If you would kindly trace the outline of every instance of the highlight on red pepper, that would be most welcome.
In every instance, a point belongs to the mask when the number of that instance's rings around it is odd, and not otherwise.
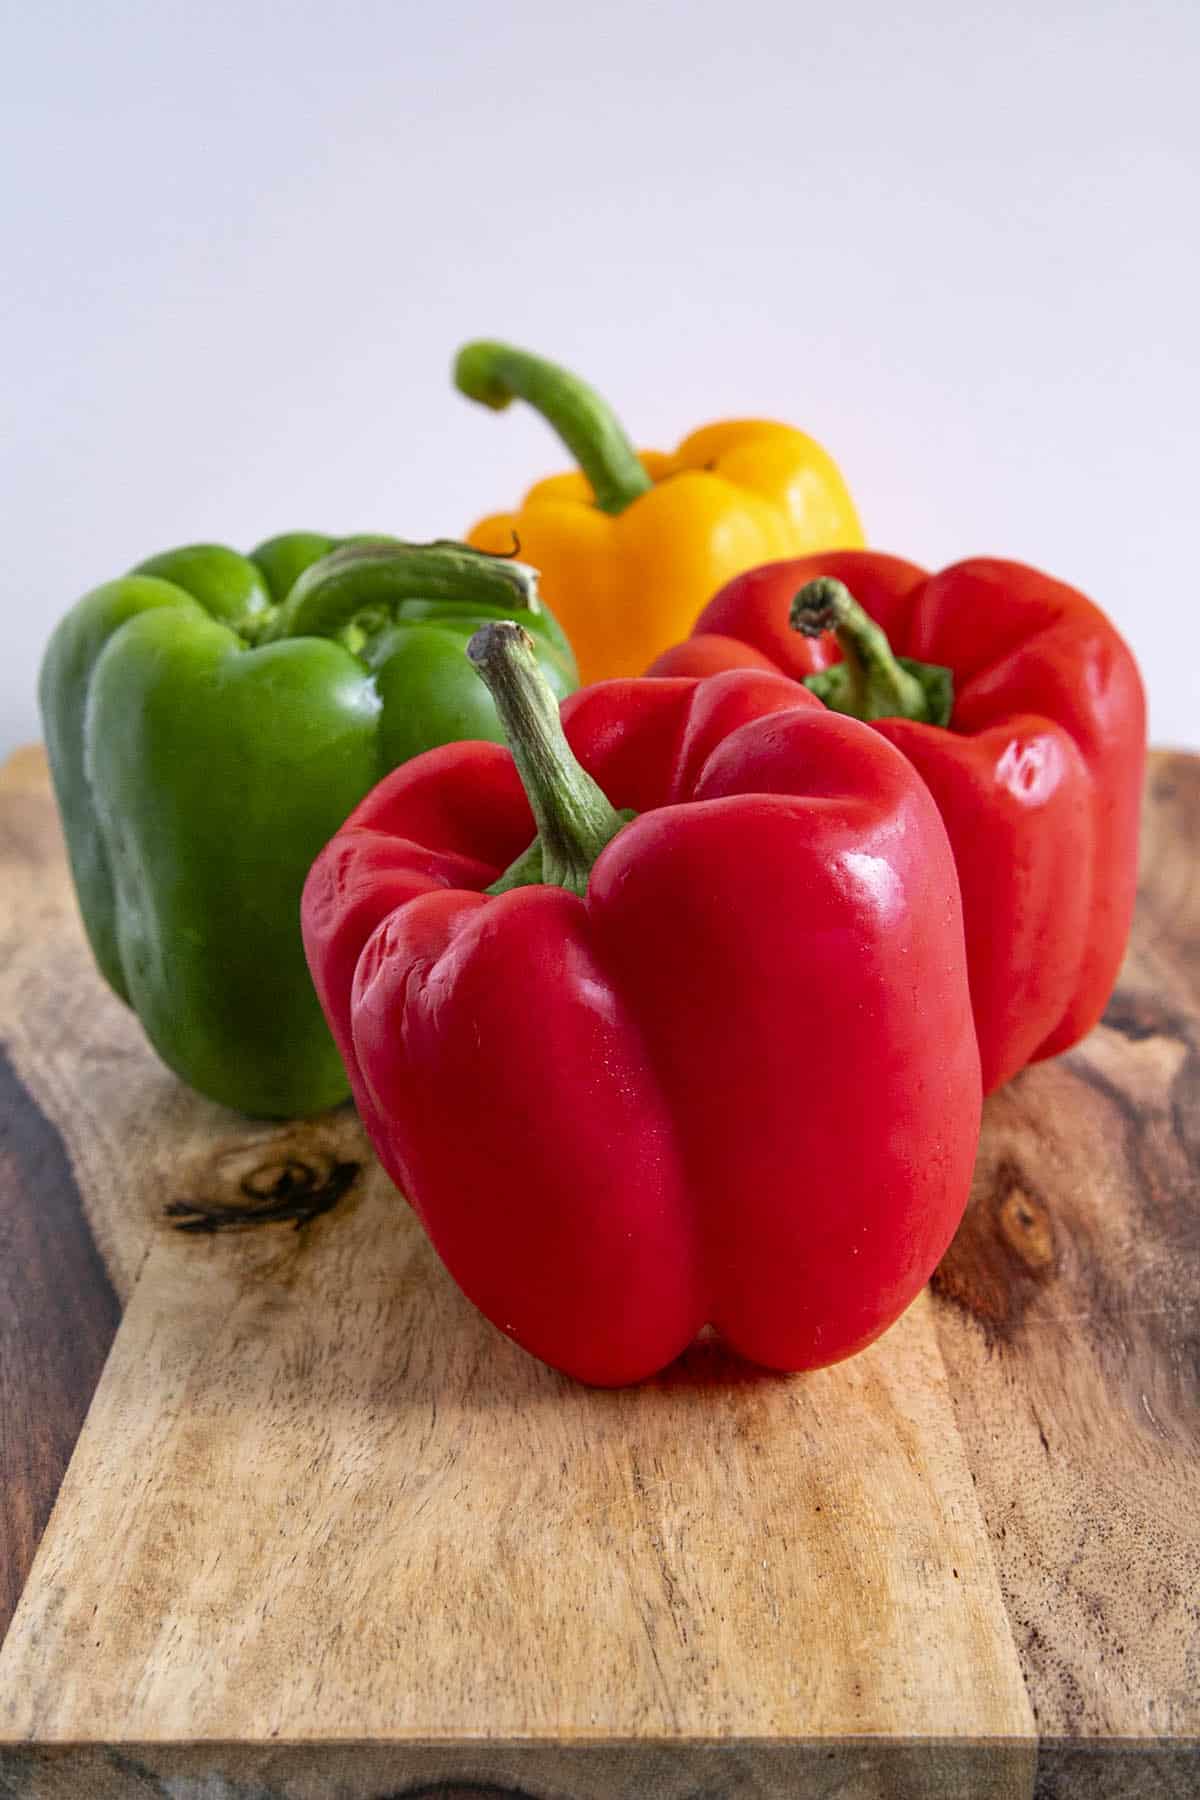
[[[735,671],[704,680],[610,680],[555,706],[519,625],[494,622],[475,634],[468,652],[492,693],[510,746],[456,743],[421,756],[379,783],[317,859],[305,888],[301,920],[312,975],[374,1145],[463,1291],[500,1330],[550,1365],[592,1384],[623,1385],[662,1370],[708,1324],[742,1357],[781,1371],[832,1364],[869,1344],[911,1303],[947,1246],[965,1209],[982,1105],[956,879],[945,831],[923,782],[886,740],[775,672]]]
[[[933,575],[902,559],[866,551],[842,551],[765,565],[727,584],[699,615],[691,636],[651,664],[653,675],[697,675],[735,667],[786,672],[839,712],[866,720],[909,758],[936,800],[953,848],[962,892],[971,992],[987,1093],[1030,1063],[1068,1049],[1097,1023],[1115,983],[1132,921],[1146,733],[1143,686],[1132,653],[1102,611],[1077,591],[1025,565],[993,559],[968,560]]]

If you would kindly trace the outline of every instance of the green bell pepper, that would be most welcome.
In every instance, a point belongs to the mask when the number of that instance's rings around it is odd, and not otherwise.
[[[245,557],[218,545],[168,551],[85,596],[57,626],[42,663],[39,692],[49,760],[83,921],[99,968],[113,990],[133,1007],[160,1057],[194,1089],[247,1114],[280,1118],[315,1113],[346,1098],[349,1084],[311,986],[298,929],[300,892],[312,859],[374,784],[391,768],[421,751],[462,738],[504,740],[491,697],[463,652],[468,638],[485,621],[515,617],[529,629],[554,692],[564,698],[578,682],[570,646],[539,598],[532,568],[456,544],[410,545],[387,539],[336,540],[299,532],[270,540]]]

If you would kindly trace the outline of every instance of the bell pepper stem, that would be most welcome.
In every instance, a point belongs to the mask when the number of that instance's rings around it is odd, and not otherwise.
[[[530,353],[495,341],[470,342],[459,351],[454,366],[454,382],[464,396],[498,411],[506,408],[514,398],[521,398],[541,413],[566,446],[591,484],[598,509],[617,515],[653,485],[613,410],[592,388],[563,368]]]
[[[467,644],[467,655],[490,691],[534,817],[541,849],[540,875],[534,871],[533,846],[490,891],[496,892],[534,879],[584,895],[595,859],[626,821],[574,757],[562,729],[557,702],[537,662],[532,638],[517,622],[497,620],[478,629]]]
[[[902,718],[944,726],[949,723],[953,705],[953,681],[950,669],[896,656],[884,631],[857,602],[843,582],[833,577],[818,577],[806,584],[793,599],[789,616],[790,627],[811,638],[833,631],[844,659],[828,669],[804,678],[803,684],[833,710],[867,721],[889,718]]]
[[[369,608],[389,612],[405,600],[451,601],[511,613],[515,608],[536,614],[542,611],[536,569],[510,558],[493,555],[455,541],[441,540],[422,545],[383,538],[353,540],[310,565],[300,576],[283,604],[274,612],[259,640],[265,642],[296,636],[333,637]]]

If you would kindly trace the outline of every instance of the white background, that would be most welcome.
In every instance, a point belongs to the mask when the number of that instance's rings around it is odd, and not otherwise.
[[[451,393],[447,366],[460,339],[502,335],[574,365],[610,397],[639,443],[668,447],[693,425],[721,415],[771,415],[809,428],[844,464],[873,544],[933,565],[976,552],[1023,558],[1079,585],[1113,613],[1142,659],[1157,742],[1200,745],[1200,106],[1200,4],[1195,0],[1053,0],[982,7],[963,0],[601,4],[125,4],[8,1],[0,82],[4,531],[0,588],[0,751],[35,735],[34,671],[49,628],[78,594],[155,550],[199,538],[250,544],[281,528],[378,529],[421,538],[458,532],[561,462],[544,426],[528,414],[487,415]]]

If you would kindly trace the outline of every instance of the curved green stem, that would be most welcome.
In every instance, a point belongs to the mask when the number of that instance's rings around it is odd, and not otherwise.
[[[803,684],[833,710],[867,721],[889,718],[903,718],[945,726],[949,723],[953,705],[953,679],[951,669],[895,655],[884,631],[865,611],[839,579],[820,576],[806,584],[793,599],[789,616],[790,627],[812,638],[833,630],[842,653],[842,662],[805,678]]]
[[[536,823],[541,855],[538,872],[533,845],[494,886],[491,893],[536,880],[584,895],[595,859],[626,821],[574,757],[563,732],[557,702],[537,662],[531,637],[514,621],[496,621],[478,629],[468,643],[467,654],[491,693]]]
[[[403,601],[413,599],[455,602],[507,612],[517,609],[536,614],[541,611],[537,573],[531,566],[447,540],[418,545],[383,538],[354,540],[311,565],[301,574],[284,603],[276,610],[259,641],[267,642],[294,636],[332,637],[369,607],[389,612]]]
[[[481,340],[468,343],[458,352],[453,374],[457,388],[467,397],[496,410],[504,410],[515,397],[524,400],[542,414],[572,454],[592,486],[597,508],[617,515],[653,485],[632,444],[609,405],[588,385],[562,368],[535,355],[501,343]]]

